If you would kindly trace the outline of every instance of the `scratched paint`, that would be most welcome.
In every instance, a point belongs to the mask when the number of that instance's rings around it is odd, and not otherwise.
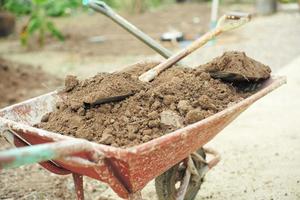
[[[37,146],[34,148],[30,148],[30,150],[26,149],[12,149],[4,152],[0,152],[0,165],[2,169],[15,168],[24,165],[36,163],[43,161],[48,160],[55,158],[55,153],[54,151],[50,149],[46,149],[42,147]],[[7,162],[1,163],[1,160],[5,160],[10,159],[9,162]]]

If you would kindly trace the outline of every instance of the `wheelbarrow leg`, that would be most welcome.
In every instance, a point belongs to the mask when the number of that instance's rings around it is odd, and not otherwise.
[[[143,200],[142,196],[141,191],[137,191],[139,192],[136,192],[132,194],[130,194],[128,200]]]
[[[74,183],[75,187],[76,197],[77,195],[77,200],[84,200],[84,196],[83,183],[83,175],[78,174],[76,173],[72,173]]]

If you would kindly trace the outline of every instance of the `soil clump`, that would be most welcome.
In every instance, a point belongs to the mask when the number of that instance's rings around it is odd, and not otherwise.
[[[199,121],[225,109],[242,100],[252,93],[241,91],[230,83],[212,78],[208,73],[204,71],[203,65],[195,69],[175,67],[170,68],[162,73],[153,81],[149,83],[143,83],[138,81],[137,77],[155,64],[146,64],[139,67],[140,71],[135,68],[129,69],[124,72],[118,72],[111,74],[101,73],[91,78],[81,81],[77,80],[77,78],[68,76],[65,83],[65,88],[60,94],[63,100],[57,103],[57,110],[46,115],[37,127],[62,134],[83,138],[103,144],[119,147],[128,147],[144,143],[192,123]],[[84,109],[83,102],[88,101],[92,101],[98,98],[111,94],[121,94],[132,90],[135,94],[122,101],[118,102],[103,104],[89,109]],[[220,65],[222,57],[212,62]],[[236,54],[228,54],[234,57]]]
[[[256,81],[268,79],[270,77],[271,69],[267,66],[247,56],[244,52],[233,51],[229,51],[227,52],[226,52],[221,56],[214,59],[210,62],[204,65],[203,68],[208,72],[222,72],[241,75],[241,80]]]

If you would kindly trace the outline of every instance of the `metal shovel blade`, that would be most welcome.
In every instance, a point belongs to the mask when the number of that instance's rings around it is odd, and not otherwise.
[[[133,93],[128,93],[128,94],[116,96],[114,96],[98,99],[94,102],[90,103],[84,102],[83,105],[84,109],[89,109],[102,104],[116,102],[121,101],[133,95]]]
[[[217,71],[215,72],[209,72],[209,73],[212,78],[219,79],[230,82],[241,82],[245,81],[258,82],[266,79],[262,77],[257,77],[243,76],[242,74],[227,72],[221,71]]]

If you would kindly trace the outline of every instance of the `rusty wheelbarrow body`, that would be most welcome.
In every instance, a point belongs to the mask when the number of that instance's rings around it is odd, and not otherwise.
[[[61,99],[55,91],[0,110],[0,130],[8,140],[17,147],[55,142],[68,142],[64,145],[69,145],[68,152],[71,157],[64,158],[47,161],[39,163],[46,169],[54,173],[63,175],[72,173],[75,181],[78,197],[82,186],[82,175],[96,179],[106,183],[122,198],[130,198],[131,195],[139,192],[147,183],[187,157],[212,139],[224,128],[240,114],[256,101],[277,88],[286,82],[285,77],[273,77],[263,83],[260,89],[256,93],[236,104],[224,110],[205,119],[140,145],[128,148],[119,148],[95,143],[80,139],[75,139],[71,137],[39,129],[33,127],[33,125],[40,122],[43,115],[54,110],[56,102],[61,101]]]

